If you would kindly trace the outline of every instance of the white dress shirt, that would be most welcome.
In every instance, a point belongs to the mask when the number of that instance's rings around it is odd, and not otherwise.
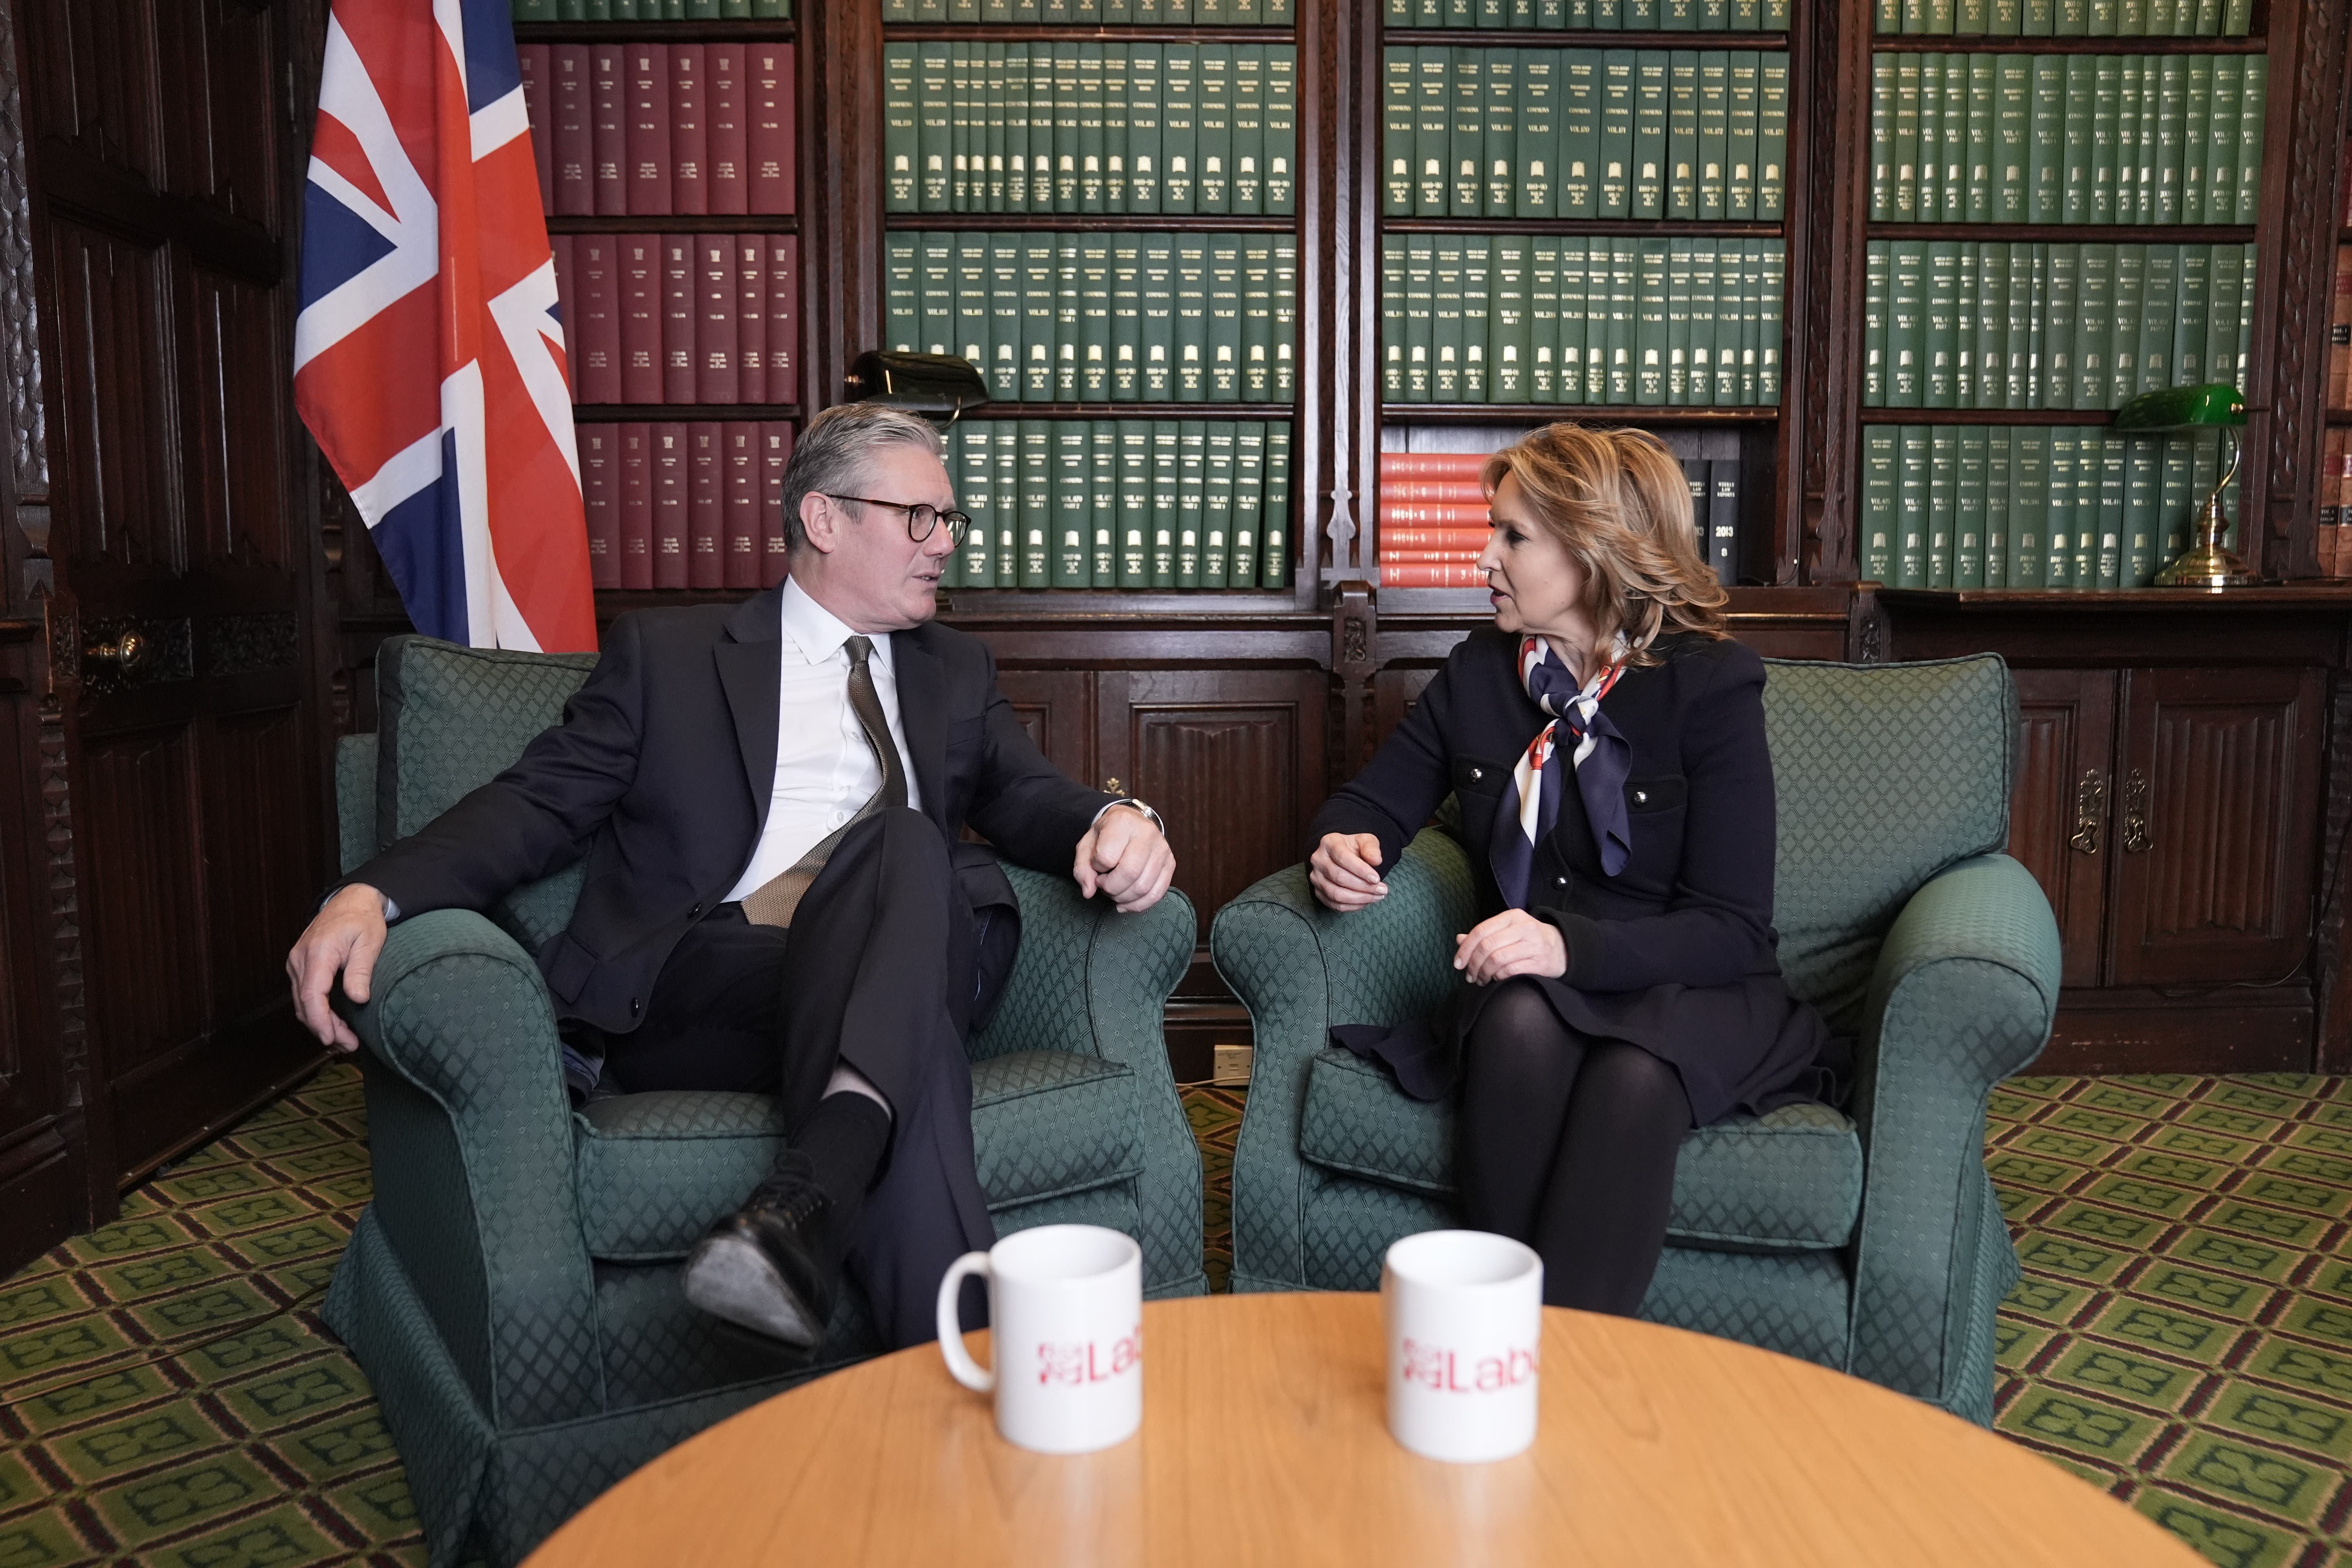
[[[788,578],[781,596],[780,680],[776,760],[766,822],[748,864],[726,899],[738,901],[791,867],[824,837],[848,822],[883,784],[884,772],[847,698],[851,661],[845,645],[853,631]],[[898,702],[891,637],[873,635],[869,671],[907,778],[908,805],[919,810],[921,805]]]

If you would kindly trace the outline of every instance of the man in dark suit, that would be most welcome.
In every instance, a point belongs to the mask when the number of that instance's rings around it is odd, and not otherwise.
[[[566,1039],[567,1073],[583,1090],[739,1089],[780,1095],[791,1146],[769,1177],[698,1244],[682,1274],[689,1300],[730,1321],[804,1346],[823,1338],[845,1264],[861,1279],[893,1343],[930,1339],[936,1283],[954,1256],[994,1240],[974,1165],[964,1037],[1009,967],[1018,910],[996,862],[959,839],[967,821],[1018,864],[1068,873],[1128,912],[1148,909],[1166,892],[1175,866],[1155,813],[1070,782],[1042,757],[996,686],[992,658],[977,639],[932,623],[940,570],[965,531],[930,425],[898,409],[855,404],[823,413],[804,431],[782,482],[792,577],[744,604],[645,611],[614,621],[596,668],[551,728],[505,773],[362,868],[327,900],[288,959],[298,1016],[325,1043],[350,1051],[358,1041],[329,1004],[333,980],[363,1003],[389,921],[436,908],[479,909],[585,854],[585,879],[570,924],[539,956]]]

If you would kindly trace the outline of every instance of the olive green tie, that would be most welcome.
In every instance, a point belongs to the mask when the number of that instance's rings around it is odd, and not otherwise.
[[[846,687],[849,702],[883,771],[883,784],[851,819],[809,849],[796,863],[746,896],[740,902],[746,920],[753,924],[789,927],[797,905],[849,829],[886,807],[904,807],[908,803],[907,779],[898,751],[891,736],[869,666],[873,644],[863,635],[851,635],[844,644],[852,663]]]

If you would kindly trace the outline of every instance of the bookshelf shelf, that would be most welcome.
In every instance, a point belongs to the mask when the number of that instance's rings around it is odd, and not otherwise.
[[[2171,226],[2112,224],[2103,225],[2013,223],[1904,223],[1873,222],[1866,225],[1865,237],[1871,240],[1947,240],[1965,242],[2013,242],[2161,244],[2250,244],[2257,239],[2258,225]]]
[[[1108,232],[1296,233],[1301,225],[1297,216],[1220,215],[980,213],[899,213],[887,215],[883,226],[889,231],[1006,232],[1011,231],[1094,233]]]
[[[797,233],[799,225],[796,215],[549,215],[545,219],[550,235],[687,233],[751,234]]]
[[[1917,53],[2259,55],[2268,53],[2267,39],[2258,35],[2242,37],[2037,37],[1909,34],[1896,35],[1878,34],[1872,37],[1873,53]]]
[[[1783,238],[1786,226],[1779,222],[1697,222],[1680,220],[1558,218],[1554,219],[1391,217],[1381,219],[1382,232],[1396,234],[1428,234],[1637,237],[1655,238],[1696,237]]]
[[[1476,43],[1496,47],[1615,48],[1695,48],[1784,51],[1790,46],[1786,31],[1659,31],[1402,28],[1390,27],[1381,34],[1384,42],[1395,46],[1470,46]]]
[[[885,42],[1073,42],[1251,44],[1285,41],[1295,37],[1294,26],[1202,27],[1101,25],[1094,27],[1027,26],[885,24],[883,34]]]
[[[993,402],[963,410],[963,419],[1254,419],[1287,420],[1297,417],[1297,404],[1267,402],[1107,403],[1050,403],[1005,401]]]
[[[1392,426],[1441,425],[1546,424],[1562,420],[1620,425],[1748,426],[1776,424],[1782,413],[1778,406],[1695,407],[1689,406],[1625,405],[1586,405],[1525,403],[1496,404],[1425,404],[1387,403],[1381,408],[1381,423]]]
[[[573,405],[574,422],[612,423],[693,423],[799,420],[803,413],[798,404],[730,405],[653,404]]]
[[[1925,425],[2104,426],[2113,424],[2114,410],[2026,409],[1866,407],[1857,411],[1862,425]]]
[[[634,42],[689,43],[720,41],[793,42],[797,40],[797,23],[791,21],[725,20],[602,23],[589,22],[517,22],[514,27],[517,43],[604,43]]]

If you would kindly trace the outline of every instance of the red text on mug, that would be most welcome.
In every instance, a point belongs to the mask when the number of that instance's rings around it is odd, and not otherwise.
[[[1537,1375],[1538,1357],[1535,1348],[1511,1349],[1500,1354],[1465,1359],[1450,1349],[1424,1344],[1409,1338],[1402,1342],[1404,1380],[1439,1393],[1493,1393],[1529,1382]]]
[[[1139,1322],[1129,1334],[1107,1345],[1095,1342],[1038,1344],[1038,1381],[1041,1384],[1055,1384],[1079,1385],[1108,1381],[1138,1368],[1142,1355]]]

